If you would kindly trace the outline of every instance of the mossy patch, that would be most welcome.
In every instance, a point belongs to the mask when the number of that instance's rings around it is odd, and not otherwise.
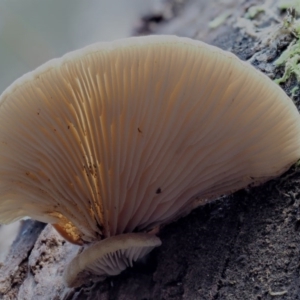
[[[285,51],[281,54],[279,58],[274,62],[275,66],[284,66],[284,72],[283,76],[279,78],[274,80],[277,84],[284,83],[290,78],[292,74],[296,76],[297,79],[300,83],[300,41],[298,38],[297,40],[292,42]]]
[[[300,14],[300,1],[298,0],[280,0],[278,4],[278,8],[282,10],[287,10],[293,8],[299,16]]]
[[[287,9],[287,15],[284,19],[282,24],[283,28],[289,32],[294,38],[287,48],[274,63],[275,67],[284,66],[284,74],[279,78],[274,80],[277,84],[284,83],[293,75],[295,76],[298,82],[300,82],[300,19],[296,17],[300,12],[300,0],[285,0],[279,2],[278,7],[281,9]],[[295,95],[296,90],[294,90]]]

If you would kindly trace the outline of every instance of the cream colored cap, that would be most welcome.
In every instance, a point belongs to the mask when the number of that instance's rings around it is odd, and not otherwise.
[[[133,231],[149,230],[157,225],[169,222],[209,199],[238,190],[252,184],[258,184],[281,174],[300,157],[300,117],[295,106],[282,90],[267,77],[233,55],[198,41],[172,36],[151,36],[130,38],[113,42],[95,44],[51,61],[16,81],[1,95],[0,102],[0,221],[6,223],[27,216],[54,224],[67,239],[76,243],[95,241],[107,237]]]

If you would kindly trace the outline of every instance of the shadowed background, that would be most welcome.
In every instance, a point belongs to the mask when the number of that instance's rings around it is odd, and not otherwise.
[[[129,36],[139,17],[155,5],[155,0],[116,0],[112,1],[106,0],[89,0],[87,1],[77,0],[0,0],[0,92],[2,92],[6,87],[23,74],[33,69],[52,58],[61,56],[65,53],[99,41],[106,41]]]

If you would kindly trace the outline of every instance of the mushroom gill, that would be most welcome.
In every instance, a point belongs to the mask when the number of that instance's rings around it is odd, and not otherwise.
[[[107,43],[98,43],[68,54],[59,59],[52,60],[16,81],[0,96],[0,223],[8,223],[26,216],[52,224],[66,239],[77,244],[92,243],[126,233],[141,231],[147,232],[159,225],[167,223],[189,212],[195,207],[223,194],[228,194],[252,184],[258,184],[282,174],[300,157],[300,123],[299,114],[295,106],[282,90],[267,77],[233,55],[199,41],[171,36],[150,36],[130,38]]]
[[[133,265],[133,263],[147,254],[154,248],[161,245],[161,242],[159,238],[153,235],[146,233],[127,233],[108,238],[91,245],[73,259],[71,261],[64,272],[64,280],[68,287],[76,287],[93,280],[98,280],[107,276],[117,275],[128,267]]]

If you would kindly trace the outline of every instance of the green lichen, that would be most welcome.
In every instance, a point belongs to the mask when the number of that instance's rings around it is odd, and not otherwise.
[[[248,19],[252,19],[251,20],[256,18],[260,13],[265,11],[265,9],[264,5],[254,5],[256,6],[251,6],[247,11],[244,17]]]
[[[293,42],[292,42],[289,46],[274,63],[277,66],[284,66],[284,73],[282,77],[275,80],[276,84],[284,83],[290,78],[292,74],[296,76],[297,79],[300,83],[300,41],[298,40]]]
[[[300,19],[296,19],[295,9],[285,5],[284,8],[288,8],[288,15],[284,18],[282,26],[284,30],[288,31],[292,35],[294,36],[294,39],[287,48],[274,63],[276,67],[284,66],[284,73],[282,77],[274,80],[277,84],[284,83],[293,75],[295,76],[298,82],[300,82]],[[300,0],[295,1],[281,1],[286,3],[287,2],[295,4],[294,2],[299,5],[300,10]],[[283,7],[282,5],[279,7]]]
[[[209,28],[214,29],[218,27],[223,24],[226,20],[232,13],[230,10],[228,10],[224,12],[218,16],[214,19],[208,24]]]
[[[299,16],[300,14],[300,0],[280,0],[278,4],[278,8],[282,10],[287,9],[285,10],[290,9],[292,8],[295,9],[296,12]]]
[[[296,86],[295,87],[291,89],[291,97],[292,99],[295,98],[297,91],[298,93],[299,88],[300,87]]]

